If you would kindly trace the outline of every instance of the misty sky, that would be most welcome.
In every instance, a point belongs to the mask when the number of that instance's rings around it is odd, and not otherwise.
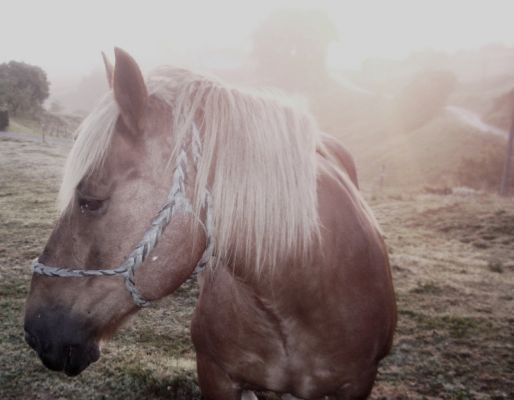
[[[357,0],[353,1],[321,0],[316,1],[296,0],[240,0],[182,1],[168,0],[126,1],[88,0],[81,1],[63,0],[0,0],[2,19],[0,26],[0,63],[13,59],[39,65],[49,73],[50,78],[85,74],[101,65],[100,51],[104,50],[111,54],[114,45],[130,51],[146,69],[164,63],[209,63],[209,54],[205,50],[233,49],[250,50],[250,34],[273,9],[286,7],[325,8],[339,31],[340,41],[332,45],[328,60],[331,67],[357,68],[362,61],[369,57],[402,58],[413,50],[431,48],[438,50],[454,51],[463,48],[474,48],[493,42],[514,45],[514,25],[511,20],[514,13],[514,0]]]

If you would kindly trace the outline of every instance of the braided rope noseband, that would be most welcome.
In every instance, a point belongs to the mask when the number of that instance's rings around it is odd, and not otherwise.
[[[133,299],[134,303],[140,307],[148,306],[150,302],[144,299],[135,284],[134,278],[136,270],[140,267],[157,244],[159,239],[173,216],[178,213],[192,213],[193,209],[190,201],[185,194],[185,185],[187,161],[187,153],[184,142],[177,157],[173,175],[172,185],[165,204],[151,222],[150,227],[145,231],[141,240],[121,265],[112,269],[72,269],[49,266],[42,263],[37,259],[31,264],[33,273],[51,277],[83,277],[106,276],[124,276],[125,284]],[[193,274],[200,273],[205,267],[212,256],[214,247],[211,195],[208,190],[204,188],[203,199],[203,206],[206,212],[205,221],[203,225],[206,235],[206,247],[201,258],[195,268]],[[197,127],[193,123],[191,144],[194,167],[198,168],[198,162],[201,155],[201,143]]]

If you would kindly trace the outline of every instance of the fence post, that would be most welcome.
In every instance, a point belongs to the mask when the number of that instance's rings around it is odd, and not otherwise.
[[[514,142],[514,111],[513,109],[512,120],[506,150],[506,156],[502,178],[500,188],[500,195],[507,196],[509,193],[512,171],[512,162]]]

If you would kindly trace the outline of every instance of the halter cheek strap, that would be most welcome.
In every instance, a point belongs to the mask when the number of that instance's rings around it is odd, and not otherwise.
[[[136,271],[145,261],[151,252],[156,246],[165,229],[174,215],[181,213],[193,213],[191,201],[187,198],[185,188],[186,172],[188,157],[183,143],[177,158],[173,174],[172,185],[166,202],[151,222],[150,227],[144,232],[142,240],[138,243],[122,264],[112,269],[72,269],[44,265],[36,259],[32,264],[33,273],[51,277],[81,277],[104,276],[123,276],[126,287],[133,299],[134,303],[140,307],[146,307],[151,303],[143,297],[136,286],[134,277]],[[203,195],[203,205],[206,214],[203,226],[206,234],[206,247],[194,270],[193,275],[202,272],[212,256],[214,247],[213,232],[212,203],[210,192],[205,188]],[[191,151],[195,168],[197,168],[201,153],[201,143],[198,129],[194,123],[192,129]]]

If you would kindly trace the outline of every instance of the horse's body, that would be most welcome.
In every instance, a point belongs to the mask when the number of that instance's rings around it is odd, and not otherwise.
[[[266,280],[241,278],[229,268],[221,268],[214,272],[207,271],[201,282],[201,295],[193,321],[192,333],[197,355],[200,381],[203,392],[217,399],[239,399],[237,388],[264,389],[293,394],[301,399],[316,399],[328,394],[338,395],[342,398],[364,398],[371,389],[376,372],[377,362],[389,352],[394,322],[389,272],[383,242],[352,194],[349,182],[341,179],[328,162],[320,157],[319,198],[319,208],[332,211],[321,215],[323,228],[322,240],[327,246],[320,246],[311,263],[303,268],[294,268],[302,263],[292,257],[288,266]],[[389,312],[384,312],[384,305],[389,306]]]
[[[244,391],[268,390],[305,399],[315,399],[327,396],[343,399],[365,398],[371,390],[379,361],[389,352],[396,320],[395,302],[386,249],[375,221],[357,190],[355,167],[349,153],[333,139],[324,135],[313,141],[309,137],[295,149],[277,149],[276,177],[263,178],[253,184],[279,191],[284,184],[291,202],[274,215],[286,219],[278,222],[268,208],[280,207],[266,200],[267,193],[262,193],[263,210],[259,208],[259,192],[233,203],[216,178],[236,173],[220,147],[209,147],[209,137],[219,134],[206,125],[200,113],[209,114],[208,104],[192,111],[191,123],[199,125],[204,142],[204,153],[197,168],[187,165],[188,174],[212,190],[215,219],[218,226],[213,238],[217,246],[210,266],[199,275],[200,295],[192,324],[192,337],[197,353],[198,375],[203,397],[214,400],[239,400]],[[61,192],[69,203],[39,260],[56,266],[81,265],[95,268],[115,265],[123,259],[165,197],[168,179],[162,176],[163,165],[186,134],[167,138],[160,133],[177,127],[169,122],[179,110],[148,94],[136,63],[124,52],[117,50],[116,70],[107,70],[120,116],[110,120],[113,136],[104,140],[109,146],[109,156],[100,163],[90,162],[91,151],[83,154],[78,149],[69,157],[83,160],[82,170],[71,162],[78,178],[66,181]],[[25,328],[28,341],[48,367],[75,375],[99,357],[97,342],[112,333],[126,317],[137,310],[117,278],[47,278],[35,275],[27,303]],[[145,262],[134,275],[140,293],[151,301],[173,292],[190,275],[206,244],[203,232],[195,218],[206,219],[205,209],[199,205],[193,216],[181,215],[173,219],[152,253],[151,262]],[[231,227],[219,226],[221,221],[231,226],[230,212],[233,207],[234,227],[249,236],[239,241]],[[302,153],[306,147],[304,165],[280,165]],[[309,122],[294,117],[296,129],[311,134]],[[129,210],[116,205],[119,198],[130,198],[136,210]],[[268,225],[280,230],[280,224],[286,225],[282,236],[276,234],[268,244],[264,236],[275,234]],[[201,160],[211,158],[204,172]],[[194,198],[195,189],[190,186],[186,192]],[[257,159],[261,161],[269,155],[264,151]],[[238,214],[248,208],[248,218]],[[291,207],[293,220],[286,220]],[[81,147],[81,140],[82,131],[75,146]],[[246,226],[247,220],[260,226]],[[227,218],[217,217],[228,211]],[[81,208],[71,206],[75,200]]]

